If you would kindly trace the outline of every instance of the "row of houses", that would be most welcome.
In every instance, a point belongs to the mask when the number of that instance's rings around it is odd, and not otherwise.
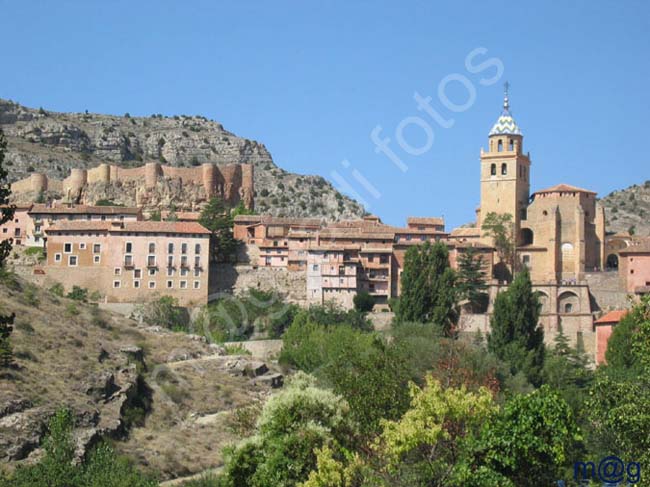
[[[455,267],[459,255],[471,247],[477,251],[483,260],[486,273],[490,275],[493,263],[493,252],[492,247],[478,243],[466,243],[452,239],[445,229],[444,219],[436,217],[409,217],[405,228],[383,224],[377,216],[368,216],[360,220],[327,223],[316,219],[286,218],[255,215],[239,215],[234,220],[234,236],[249,246],[254,266],[284,269],[290,272],[306,272],[307,284],[307,302],[311,304],[321,304],[327,301],[333,301],[345,307],[351,307],[353,298],[359,292],[368,292],[379,306],[386,305],[390,299],[400,295],[400,278],[404,263],[405,254],[409,247],[427,242],[445,241],[449,249],[451,265]]]

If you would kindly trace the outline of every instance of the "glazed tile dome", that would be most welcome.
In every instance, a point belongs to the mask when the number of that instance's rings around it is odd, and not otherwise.
[[[523,135],[521,131],[512,116],[509,109],[508,85],[506,82],[505,89],[505,94],[504,98],[503,111],[489,133],[489,136],[500,135]]]

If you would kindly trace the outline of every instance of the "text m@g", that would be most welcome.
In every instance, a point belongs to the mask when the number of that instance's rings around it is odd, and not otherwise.
[[[626,464],[619,458],[615,456],[609,456],[602,459],[597,465],[592,461],[574,463],[574,480],[578,481],[589,480],[600,481],[606,483],[617,484],[625,481],[628,485],[633,484],[637,484],[641,478],[641,470],[639,462],[630,462]]]

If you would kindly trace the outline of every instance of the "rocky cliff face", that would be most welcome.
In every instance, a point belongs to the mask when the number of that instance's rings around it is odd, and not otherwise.
[[[361,216],[364,209],[356,202],[336,191],[329,182],[318,176],[303,176],[289,173],[276,166],[264,144],[238,137],[224,129],[221,124],[199,116],[162,116],[140,117],[105,115],[86,113],[59,113],[38,109],[31,109],[10,101],[0,100],[0,125],[8,139],[7,167],[12,182],[23,178],[34,172],[40,172],[59,179],[67,177],[73,167],[91,168],[105,162],[127,167],[139,166],[148,161],[159,161],[175,166],[190,167],[209,162],[221,165],[236,163],[251,163],[255,169],[255,201],[258,212],[282,216],[304,216],[323,217],[336,220]]]
[[[625,189],[612,192],[600,200],[600,204],[605,207],[607,224],[606,227],[608,231],[615,232],[630,232],[637,235],[646,236],[650,235],[650,180],[641,185],[633,185]]]

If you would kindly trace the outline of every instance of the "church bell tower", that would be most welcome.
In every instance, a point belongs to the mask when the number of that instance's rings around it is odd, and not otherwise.
[[[519,235],[520,231],[521,221],[526,219],[526,210],[529,201],[530,185],[530,163],[529,154],[523,153],[523,135],[513,118],[510,109],[508,92],[509,84],[505,83],[503,111],[489,133],[487,152],[481,149],[480,157],[481,163],[481,201],[477,219],[479,229],[488,213],[511,214],[515,224],[514,235]]]

